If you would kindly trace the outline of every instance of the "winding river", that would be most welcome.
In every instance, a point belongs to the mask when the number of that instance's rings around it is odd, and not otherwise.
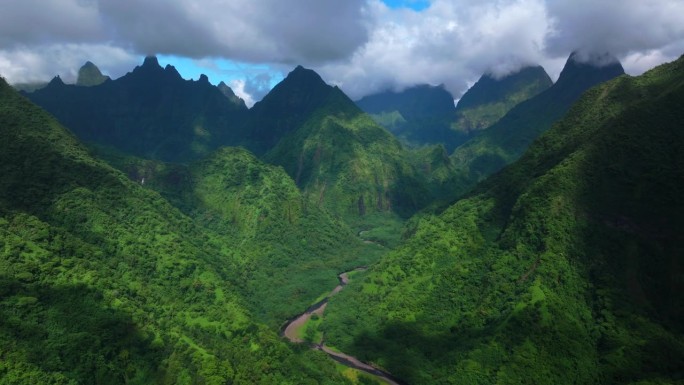
[[[349,273],[355,271],[361,271],[366,269],[366,267],[360,267],[353,270],[342,273],[338,276],[339,283],[325,298],[308,308],[305,312],[288,322],[283,329],[283,335],[290,341],[296,343],[306,342],[298,336],[298,330],[315,314],[321,316],[324,312],[330,298],[340,292],[346,286],[349,281]],[[334,351],[325,345],[324,340],[319,344],[313,344],[312,348],[326,353],[333,359],[342,364],[351,368],[363,371],[379,378],[385,383],[392,385],[405,385],[390,374],[371,365],[367,364],[352,356],[339,352]]]

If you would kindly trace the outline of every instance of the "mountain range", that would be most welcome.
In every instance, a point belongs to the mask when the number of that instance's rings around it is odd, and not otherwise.
[[[42,89],[20,93],[0,80],[0,383],[205,384],[364,384],[376,381],[346,364],[335,363],[321,351],[288,342],[278,334],[289,319],[330,297],[326,309],[303,327],[311,340],[369,363],[407,384],[467,383],[472,384],[659,384],[683,381],[684,341],[682,282],[684,163],[681,103],[684,99],[684,57],[634,78],[626,75],[619,63],[608,55],[584,56],[572,54],[554,85],[542,67],[528,67],[501,79],[485,73],[456,104],[443,87],[423,86],[369,96],[355,103],[339,88],[327,84],[315,71],[298,66],[251,109],[224,83],[213,86],[205,75],[196,81],[185,81],[172,66],[161,67],[154,56],[119,79],[108,79],[90,61],[82,67],[76,84],[65,84],[57,77]],[[345,289],[331,298],[340,273],[348,271]]]
[[[220,89],[210,84],[207,77],[203,76],[197,81],[185,81],[173,66],[161,67],[155,57],[147,57],[142,65],[120,78],[88,87],[64,84],[57,76],[47,86],[25,95],[34,102],[47,110],[85,142],[111,146],[139,156],[167,161],[187,161],[201,158],[220,146],[234,141],[241,136],[238,131],[247,111],[246,106],[224,87]],[[87,65],[93,72],[100,72]],[[78,78],[85,83],[83,75]]]
[[[454,97],[442,86],[421,85],[408,88],[400,92],[388,91],[367,96],[357,101],[358,106],[370,115],[379,123],[410,145],[443,144],[450,153],[477,131],[488,127],[500,118],[515,105],[538,94],[553,84],[542,67],[524,67],[524,68],[500,78],[496,78],[489,74],[485,74],[463,95],[454,107]]]

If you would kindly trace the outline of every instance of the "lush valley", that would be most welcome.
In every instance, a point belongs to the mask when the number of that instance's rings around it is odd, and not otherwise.
[[[519,161],[478,186],[474,191],[439,214],[414,217],[406,227],[404,243],[371,268],[364,280],[352,282],[345,291],[332,299],[322,328],[330,345],[379,365],[411,384],[464,383],[474,384],[577,383],[658,384],[682,382],[684,353],[683,296],[681,275],[684,161],[679,149],[684,143],[682,104],[684,100],[684,58],[635,78],[623,76],[591,90],[581,98],[561,121],[535,141]]]
[[[0,263],[0,377],[2,384],[148,383],[246,383],[340,383],[344,381],[324,355],[288,345],[277,336],[277,328],[269,328],[251,313],[245,292],[250,291],[246,262],[228,240],[239,240],[239,236],[211,230],[177,210],[156,193],[144,188],[101,161],[94,159],[77,141],[74,136],[2,81],[0,85],[1,165],[3,178],[0,188],[0,225],[2,248]],[[211,182],[198,189],[207,206],[211,207]],[[249,218],[248,228],[261,218]],[[251,175],[241,174],[247,184]],[[296,304],[286,310],[297,312]]]
[[[530,67],[500,79],[485,74],[455,105],[444,87],[421,86],[373,95],[354,103],[340,88],[326,84],[316,72],[299,66],[250,109],[226,84],[183,80],[173,66],[161,67],[153,56],[122,78],[108,79],[90,61],[80,69],[77,85],[66,85],[57,77],[44,88],[21,95],[0,79],[0,384],[226,384],[363,384],[377,381],[334,361],[304,344],[290,343],[280,334],[288,321],[330,295],[341,272],[352,271],[344,291],[331,297],[326,311],[309,320],[298,333],[338,355],[341,351],[377,366],[408,384],[565,384],[654,384],[683,382],[684,341],[682,264],[684,171],[683,144],[684,58],[637,77],[624,76],[621,65],[602,57],[598,66],[571,56],[555,85],[541,67]]]

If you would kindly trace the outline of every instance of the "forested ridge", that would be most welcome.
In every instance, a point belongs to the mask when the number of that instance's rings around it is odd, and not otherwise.
[[[623,76],[592,89],[575,104],[567,115],[536,141],[520,160],[478,186],[475,190],[438,215],[424,214],[409,220],[402,245],[374,265],[362,282],[352,283],[341,295],[332,298],[322,328],[331,344],[362,359],[374,362],[411,384],[456,383],[482,384],[545,383],[657,384],[682,382],[684,353],[681,276],[684,160],[679,149],[684,143],[682,103],[684,99],[684,57],[637,77]]]

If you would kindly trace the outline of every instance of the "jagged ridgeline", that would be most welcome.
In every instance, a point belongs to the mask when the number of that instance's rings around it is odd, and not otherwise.
[[[360,358],[378,363],[406,382],[418,384],[456,383],[473,384],[658,384],[681,383],[684,358],[684,204],[684,156],[681,149],[684,144],[684,57],[636,77],[622,76],[589,90],[558,123],[536,140],[520,160],[478,186],[467,198],[459,201],[440,214],[414,218],[406,230],[406,243],[374,266],[363,282],[353,283],[329,303],[323,325],[328,343]]]
[[[123,174],[89,155],[76,138],[47,114],[0,80],[0,245],[0,382],[11,384],[95,383],[106,384],[200,383],[209,384],[299,383],[344,384],[333,364],[323,356],[305,349],[293,350],[278,337],[275,331],[253,320],[244,297],[246,271],[225,237],[182,214],[156,193],[141,187]]]
[[[204,75],[197,81],[183,79],[173,66],[162,68],[155,57],[147,57],[143,64],[121,78],[111,81],[102,81],[97,68],[86,64],[79,73],[79,85],[66,85],[57,76],[46,87],[25,95],[51,113],[63,124],[73,131],[81,140],[108,146],[142,157],[167,161],[188,161],[204,157],[219,146],[238,142],[242,135],[239,131],[247,111],[245,104],[224,84],[218,87],[211,85]]]
[[[251,149],[258,153],[263,153],[264,160],[284,167],[287,172],[303,190],[309,204],[325,207],[337,214],[358,216],[373,212],[388,212],[394,210],[415,210],[415,201],[422,198],[418,191],[420,184],[411,182],[420,176],[408,162],[408,154],[393,135],[377,124],[354,104],[339,88],[327,85],[314,71],[297,67],[262,100],[250,110],[247,130],[251,139]]]

